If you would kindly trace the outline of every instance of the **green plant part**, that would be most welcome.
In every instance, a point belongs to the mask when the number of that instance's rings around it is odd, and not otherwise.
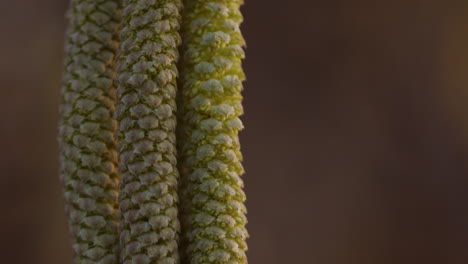
[[[61,116],[59,126],[60,160],[60,175],[63,181],[66,206],[76,263],[100,263],[105,264],[118,263],[118,190],[117,157],[114,138],[116,123],[112,118],[115,98],[113,82],[115,65],[114,60],[117,50],[119,15],[118,0],[72,0],[68,15],[69,24],[66,36],[66,56],[61,93],[62,101],[60,109]]]
[[[242,0],[186,0],[182,34],[183,38],[183,59],[181,65],[182,78],[181,83],[182,90],[180,124],[182,124],[179,136],[179,145],[182,162],[180,166],[182,177],[181,193],[182,205],[182,229],[183,237],[182,262],[194,264],[201,263],[232,264],[247,263],[245,252],[247,248],[245,240],[248,236],[245,226],[246,222],[244,200],[243,183],[240,176],[243,172],[238,134],[243,127],[239,117],[243,112],[241,90],[244,77],[240,62],[244,56],[243,47],[244,41],[239,28],[242,17],[239,10]]]
[[[122,216],[120,242],[121,246],[121,262],[125,264],[130,263],[149,263],[172,264],[179,263],[178,246],[178,235],[180,228],[177,206],[177,188],[178,174],[176,156],[176,139],[175,135],[176,119],[175,113],[176,81],[177,74],[178,46],[181,41],[179,36],[181,3],[177,0],[125,0],[122,14],[121,49],[118,65],[118,81],[116,118],[119,122],[118,133],[119,166],[122,177],[120,192],[120,211]]]

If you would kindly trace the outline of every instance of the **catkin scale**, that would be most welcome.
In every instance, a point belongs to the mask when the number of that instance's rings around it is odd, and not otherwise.
[[[242,18],[239,7],[243,1],[237,0],[214,0],[194,1],[186,0],[182,32],[183,39],[180,86],[182,90],[179,102],[180,111],[179,120],[179,135],[180,170],[182,177],[180,189],[182,218],[182,239],[181,254],[183,263],[197,264],[201,263],[232,264],[242,264],[247,263],[245,252],[247,248],[245,241],[248,235],[245,226],[246,222],[244,200],[243,183],[240,177],[243,172],[238,134],[243,127],[239,117],[243,113],[241,92],[244,76],[241,66],[241,61],[244,56],[243,49],[244,41],[239,29]]]
[[[119,246],[118,241],[118,217],[117,194],[119,177],[117,171],[117,159],[114,135],[116,124],[112,118],[115,100],[115,88],[112,81],[115,76],[115,57],[118,45],[119,3],[115,0],[71,0],[67,18],[69,22],[65,43],[65,62],[61,92],[61,99],[59,129],[60,159],[60,175],[63,182],[65,200],[74,253],[74,263],[96,263],[107,264],[118,263]]]
[[[121,28],[121,53],[118,59],[118,80],[116,118],[119,122],[117,135],[118,137],[119,169],[122,175],[119,198],[122,218],[120,239],[121,247],[121,263],[151,263],[172,264],[179,263],[178,248],[179,225],[177,206],[178,201],[177,188],[178,175],[175,144],[176,108],[175,102],[178,52],[181,3],[177,0],[126,0],[124,3]]]

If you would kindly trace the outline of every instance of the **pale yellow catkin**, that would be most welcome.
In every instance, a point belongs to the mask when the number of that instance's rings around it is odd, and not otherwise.
[[[177,48],[180,42],[179,31],[181,2],[177,0],[126,0],[122,11],[121,48],[118,65],[118,81],[116,117],[119,123],[118,130],[119,152],[119,166],[122,177],[120,189],[120,211],[122,216],[120,241],[121,245],[121,263],[128,264],[134,263],[145,264],[153,263],[164,264],[179,264],[178,241],[180,227],[177,206],[178,201],[177,188],[179,174],[177,168],[175,127],[176,129],[176,85],[178,52]]]
[[[118,263],[119,248],[118,243],[118,188],[117,159],[114,135],[117,124],[113,118],[115,99],[115,89],[113,83],[115,76],[115,58],[118,48],[119,0],[71,0],[67,18],[69,23],[66,34],[65,49],[65,63],[61,93],[62,102],[60,108],[59,136],[60,150],[60,175],[63,181],[66,206],[74,253],[74,263],[90,263],[111,264]]]
[[[239,117],[243,112],[241,90],[244,77],[240,62],[244,56],[243,46],[244,41],[239,28],[242,18],[239,8],[242,0],[186,0],[182,31],[183,38],[181,72],[180,131],[178,140],[181,159],[180,170],[182,175],[181,194],[183,243],[181,252],[183,263],[198,264],[247,264],[246,254],[247,246],[245,241],[248,235],[245,227],[246,223],[242,175],[243,171],[238,133],[243,127]]]

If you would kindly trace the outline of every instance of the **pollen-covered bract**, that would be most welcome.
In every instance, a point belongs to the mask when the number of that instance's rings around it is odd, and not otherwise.
[[[176,167],[175,129],[176,123],[175,110],[176,85],[179,36],[179,27],[181,3],[177,0],[125,0],[122,14],[121,45],[121,53],[118,59],[118,81],[116,118],[118,122],[118,143],[119,166],[122,177],[120,188],[120,211],[122,216],[120,241],[121,245],[121,264],[142,263],[179,264],[178,247],[178,240],[180,225],[177,217],[178,213],[177,206],[178,201],[177,190],[178,171]]]
[[[241,66],[244,41],[239,30],[239,25],[242,19],[239,7],[242,1],[238,0],[217,0],[195,1],[186,0],[182,33],[183,41],[181,71],[182,96],[179,102],[180,114],[179,152],[181,156],[180,170],[182,174],[181,195],[182,219],[182,255],[183,263],[198,264],[204,263],[223,264],[242,264],[247,263],[245,252],[247,248],[245,241],[248,235],[245,228],[246,224],[243,185],[241,178],[243,172],[238,133],[244,126],[238,117],[243,113],[241,92],[242,88],[241,82],[244,78]]]
[[[67,16],[69,24],[66,34],[65,48],[66,52],[61,94],[62,102],[60,108],[59,137],[60,149],[60,175],[63,182],[66,207],[72,238],[75,263],[94,263],[109,264],[118,263],[118,190],[117,157],[114,136],[116,124],[112,117],[114,111],[115,91],[113,80],[115,73],[115,58],[118,46],[119,0],[72,0]]]

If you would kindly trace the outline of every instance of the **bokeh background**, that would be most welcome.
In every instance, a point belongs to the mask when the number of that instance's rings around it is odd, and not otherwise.
[[[246,171],[245,177],[249,223],[249,261],[254,264],[312,263],[317,264],[394,264],[435,263],[460,264],[468,262],[468,1],[399,0],[387,1],[363,0],[247,0],[243,8],[245,19],[243,30],[248,44],[245,68],[248,79],[245,85],[245,130],[241,135]],[[56,128],[65,23],[64,14],[69,1],[49,0],[0,0],[0,255],[1,263],[72,263],[58,174]]]

